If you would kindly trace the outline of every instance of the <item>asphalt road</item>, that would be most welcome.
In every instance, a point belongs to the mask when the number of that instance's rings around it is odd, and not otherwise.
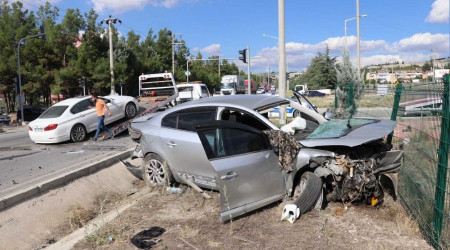
[[[123,133],[114,139],[100,142],[95,142],[91,140],[78,143],[68,142],[50,145],[44,144],[36,144],[29,139],[27,127],[13,128],[4,129],[4,132],[0,133],[0,196],[13,192],[19,188],[39,182],[64,172],[105,157],[129,149],[133,144],[126,132]],[[90,133],[90,138],[94,135]]]

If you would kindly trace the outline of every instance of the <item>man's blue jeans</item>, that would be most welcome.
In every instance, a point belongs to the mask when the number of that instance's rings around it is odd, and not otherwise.
[[[105,126],[104,122],[105,116],[98,116],[97,128],[96,133],[94,137],[95,141],[97,139],[100,131],[100,129],[102,129],[106,131],[111,135],[109,136],[113,136],[113,133]]]

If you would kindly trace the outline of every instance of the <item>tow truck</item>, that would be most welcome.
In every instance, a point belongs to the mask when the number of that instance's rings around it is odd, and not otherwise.
[[[128,129],[132,121],[135,119],[147,116],[159,110],[163,110],[172,106],[172,102],[178,97],[179,93],[172,73],[159,73],[155,74],[143,74],[139,76],[139,96],[135,98],[141,103],[140,107],[144,106],[146,110],[132,119],[125,121],[111,128],[110,129],[114,136],[119,134]],[[107,132],[103,132],[98,139],[99,141],[107,139],[111,136]]]

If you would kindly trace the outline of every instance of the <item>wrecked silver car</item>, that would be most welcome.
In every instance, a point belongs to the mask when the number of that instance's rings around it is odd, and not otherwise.
[[[183,183],[185,178],[201,187],[220,191],[221,221],[225,221],[279,200],[291,200],[291,206],[286,207],[284,216],[291,221],[316,206],[321,206],[322,201],[367,202],[377,205],[383,201],[384,193],[388,191],[395,195],[396,179],[395,175],[401,164],[403,151],[395,151],[388,145],[383,142],[383,138],[394,130],[396,125],[394,121],[373,119],[327,120],[315,110],[302,105],[300,100],[296,102],[273,96],[255,95],[237,95],[206,98],[176,106],[160,113],[147,115],[133,121],[129,130],[132,138],[139,143],[134,153],[135,157],[143,157],[142,164],[139,169],[131,169],[137,176],[141,176],[149,186],[170,185],[176,182]],[[280,127],[277,118],[273,113],[274,108],[283,106],[296,109],[296,115],[289,124]]]

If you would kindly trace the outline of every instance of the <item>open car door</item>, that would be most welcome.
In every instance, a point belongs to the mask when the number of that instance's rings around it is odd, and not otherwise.
[[[278,157],[271,148],[267,136],[259,130],[246,125],[241,124],[228,121],[215,121],[202,125],[198,125],[195,127],[201,141],[206,154],[216,174],[216,178],[219,185],[221,214],[220,221],[223,222],[231,219],[281,199],[282,199],[286,193],[284,174],[278,166]]]

